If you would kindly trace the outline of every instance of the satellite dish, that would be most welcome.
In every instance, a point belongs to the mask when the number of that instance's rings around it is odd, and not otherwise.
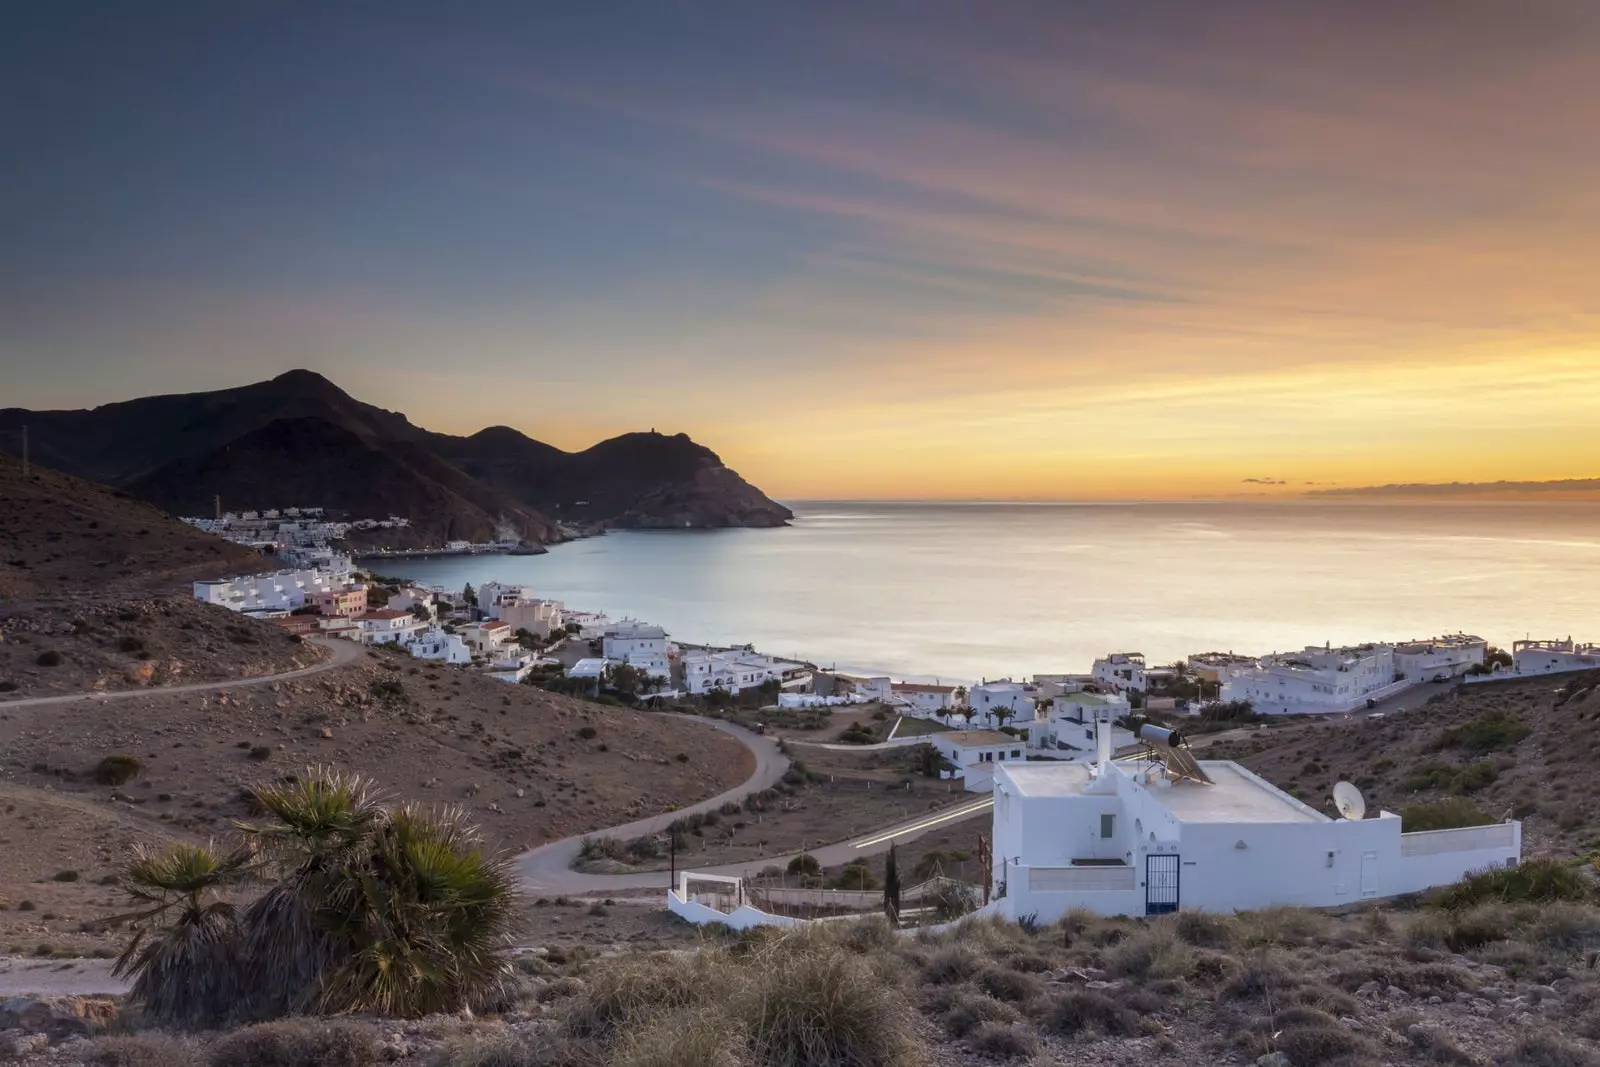
[[[1338,781],[1333,790],[1334,804],[1345,819],[1353,821],[1363,820],[1365,814],[1365,802],[1361,791],[1350,781]]]

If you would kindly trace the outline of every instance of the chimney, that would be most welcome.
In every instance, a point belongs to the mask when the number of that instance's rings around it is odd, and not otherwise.
[[[1105,714],[1096,714],[1097,760],[1100,769],[1103,773],[1111,761],[1111,723]]]

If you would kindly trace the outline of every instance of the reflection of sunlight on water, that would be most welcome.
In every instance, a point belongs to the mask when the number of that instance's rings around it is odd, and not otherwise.
[[[1190,522],[1176,522],[1164,524],[1162,528],[1190,538],[1225,540],[1232,539],[1233,534],[1208,523]]]
[[[1595,507],[1470,510],[1445,507],[1206,505],[1055,506],[823,504],[811,511],[796,503],[796,524],[784,530],[618,532],[527,557],[457,557],[377,563],[378,569],[456,588],[489,580],[518,582],[570,605],[658,622],[683,641],[735,644],[901,677],[969,681],[988,676],[1087,670],[1094,658],[1116,647],[1137,647],[1158,663],[1214,648],[1258,653],[1313,644],[1402,639],[1466,629],[1502,645],[1530,631],[1600,638],[1590,593],[1600,576]]]

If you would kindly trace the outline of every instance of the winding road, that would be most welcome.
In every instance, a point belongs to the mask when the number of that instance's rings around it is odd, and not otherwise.
[[[365,646],[347,640],[312,637],[305,640],[331,652],[327,660],[310,666],[280,673],[219,681],[110,691],[89,691],[71,694],[0,701],[0,711],[18,708],[63,704],[89,700],[107,701],[164,695],[203,692],[258,686],[304,678],[351,665],[358,661],[366,650]]]

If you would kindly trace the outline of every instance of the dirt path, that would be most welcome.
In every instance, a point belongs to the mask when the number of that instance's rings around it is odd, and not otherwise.
[[[81,959],[50,961],[0,957],[0,997],[35,995],[120,995],[127,991],[129,982],[111,975],[113,960]]]
[[[349,666],[357,662],[366,650],[364,646],[342,639],[306,638],[310,642],[329,651],[329,658],[323,662],[304,668],[262,676],[211,682],[110,691],[94,691],[0,702],[0,710],[63,704],[87,700],[105,701],[251,687],[298,679]]]

